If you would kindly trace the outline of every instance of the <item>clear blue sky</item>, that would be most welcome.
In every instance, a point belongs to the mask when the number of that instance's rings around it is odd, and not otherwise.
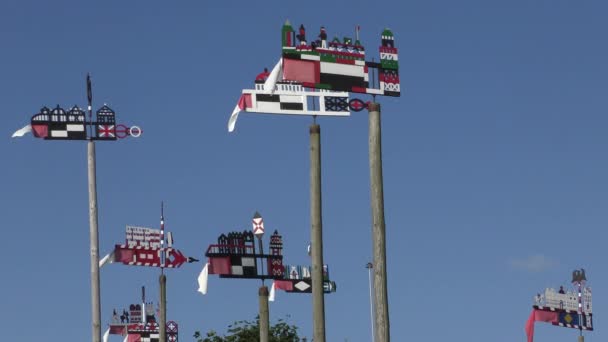
[[[280,55],[280,28],[286,19],[315,31],[324,24],[330,37],[351,35],[358,24],[370,57],[376,57],[380,31],[386,27],[393,29],[399,51],[403,97],[379,99],[383,107],[383,145],[391,333],[393,341],[522,341],[533,295],[544,288],[568,284],[571,270],[584,266],[595,294],[596,331],[586,335],[587,342],[608,340],[604,319],[607,311],[606,232],[608,198],[607,115],[607,5],[604,1],[524,0],[500,1],[248,1],[51,1],[3,0],[0,4],[0,98],[4,111],[0,207],[3,223],[0,288],[0,330],[7,341],[85,341],[90,339],[90,312],[88,204],[85,143],[44,141],[32,138],[10,139],[12,132],[26,124],[42,106],[86,106],[84,79],[88,71],[93,75],[95,109],[107,102],[117,113],[118,122],[140,125],[144,130],[142,138],[97,144],[100,244],[103,255],[124,239],[125,224],[158,227],[160,200],[165,200],[166,228],[174,233],[176,248],[201,259],[205,249],[221,232],[250,228],[250,219],[257,209],[263,214],[267,229],[277,229],[284,235],[286,262],[307,264],[306,246],[310,237],[309,200],[308,118],[243,114],[233,135],[226,132],[227,119],[241,92],[264,67],[272,67]],[[371,255],[367,114],[363,111],[348,118],[322,118],[324,255],[339,291],[326,297],[327,341],[370,341],[367,264]],[[169,318],[180,322],[181,341],[190,341],[193,331],[223,330],[232,322],[256,316],[258,282],[211,278],[207,297],[197,293],[196,279],[202,264],[190,264],[168,272]],[[104,328],[113,311],[140,299],[140,286],[146,285],[149,295],[158,293],[158,270],[113,264],[102,269],[102,314]],[[271,320],[286,318],[310,338],[312,326],[311,297],[280,292],[271,307]],[[536,341],[575,341],[578,331],[537,323]]]

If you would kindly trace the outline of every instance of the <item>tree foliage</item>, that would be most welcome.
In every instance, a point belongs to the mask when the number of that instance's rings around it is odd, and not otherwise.
[[[211,330],[203,337],[199,331],[194,332],[194,337],[197,342],[252,342],[259,341],[260,334],[259,327],[259,316],[253,321],[249,321],[245,320],[237,321],[228,326],[227,334],[223,336],[218,335],[215,331]],[[269,333],[269,342],[299,342],[304,341],[298,335],[296,326],[290,325],[280,318],[276,324],[270,326]]]

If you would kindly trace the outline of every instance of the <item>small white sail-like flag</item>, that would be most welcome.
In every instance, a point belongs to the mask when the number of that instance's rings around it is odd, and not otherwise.
[[[18,130],[13,133],[12,138],[18,137],[22,137],[26,134],[31,132],[32,130],[31,124],[30,126],[29,124]]]
[[[271,302],[274,302],[275,298],[275,285],[274,281],[273,281],[269,295],[269,299],[267,299]]]
[[[228,124],[228,130],[229,132],[233,132],[238,118],[238,114],[243,110],[246,110],[247,106],[247,98],[245,94],[242,94],[240,97],[238,102],[230,116]],[[251,100],[248,101],[251,102]]]
[[[126,334],[124,339],[123,342],[128,342],[129,335],[127,334]]]
[[[238,118],[238,114],[240,113],[241,109],[239,106],[239,104],[237,104],[234,109],[229,119],[228,126],[228,130],[229,132],[233,132]]]
[[[207,292],[208,274],[208,269],[209,263],[205,263],[205,264],[201,272],[198,277],[198,283],[199,287],[197,291],[202,293],[204,296]]]
[[[110,331],[110,328],[108,328],[103,335],[103,339],[102,337],[103,342],[108,342],[109,335]]]
[[[113,263],[115,260],[115,255],[113,250],[112,252],[103,257],[99,262],[99,268],[103,267],[106,263]]]
[[[282,63],[283,59],[281,57],[278,62],[275,66],[266,80],[264,84],[264,91],[267,92],[274,93],[276,84],[279,80],[281,80],[283,76],[282,69]]]

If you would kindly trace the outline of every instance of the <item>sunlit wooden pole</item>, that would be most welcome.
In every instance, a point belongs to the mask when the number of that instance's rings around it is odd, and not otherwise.
[[[310,194],[311,207],[310,209],[311,219],[311,230],[312,286],[313,308],[313,337],[315,342],[325,342],[325,323],[324,300],[323,277],[323,253],[322,230],[322,212],[321,189],[321,155],[320,126],[315,123],[310,126]]]
[[[87,144],[88,174],[89,206],[90,238],[90,253],[91,291],[92,325],[92,342],[101,342],[101,321],[100,292],[99,259],[98,216],[96,181],[96,157],[94,141],[89,140]]]
[[[370,170],[372,225],[374,288],[375,326],[375,342],[390,342],[390,332],[388,302],[387,280],[386,257],[386,244],[383,187],[382,162],[381,133],[381,123],[380,104],[373,102],[368,105],[369,115],[369,156]]]
[[[258,294],[259,294],[259,310],[260,338],[260,342],[269,342],[269,304],[268,300],[269,294],[268,287],[264,286],[260,286]]]
[[[166,304],[167,306],[166,297],[166,275],[162,274],[159,276],[160,294],[160,305],[159,312],[160,310],[159,325],[159,342],[167,342],[166,335],[166,324],[167,322],[166,317],[167,309]]]

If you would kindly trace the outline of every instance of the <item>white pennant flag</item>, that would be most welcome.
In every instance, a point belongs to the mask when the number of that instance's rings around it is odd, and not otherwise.
[[[202,293],[204,296],[207,292],[208,274],[208,269],[209,263],[206,263],[204,267],[198,277],[198,283],[199,287],[197,291]]]
[[[108,342],[109,335],[110,331],[110,329],[108,328],[103,335],[103,342]]]
[[[99,262],[99,268],[103,267],[106,263],[113,263],[115,258],[115,255],[113,250],[112,252],[103,257]]]
[[[125,337],[123,341],[124,342],[128,342],[129,335],[127,335],[129,334],[125,335]]]
[[[18,130],[13,133],[12,138],[18,137],[22,137],[26,134],[31,132],[32,130],[31,124],[30,126],[29,124]]]
[[[273,281],[270,292],[269,297],[269,299],[267,299],[271,302],[274,302],[275,298],[275,282]]]
[[[273,94],[275,90],[276,83],[281,79],[282,79],[282,63],[283,59],[281,57],[278,62],[275,66],[270,74],[266,80],[264,84],[264,91]]]
[[[233,132],[235,127],[238,116],[241,110],[241,109],[239,106],[239,104],[237,104],[234,109],[229,119],[228,126],[228,130],[229,132]]]

